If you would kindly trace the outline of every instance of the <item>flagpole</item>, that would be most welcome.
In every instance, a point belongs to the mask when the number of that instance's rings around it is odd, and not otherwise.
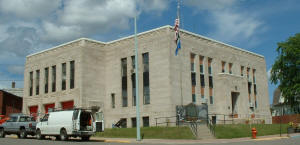
[[[179,52],[178,51],[179,55],[178,53],[180,60],[180,69],[179,67],[180,75],[180,85],[181,99],[181,106],[183,106],[183,100],[182,85],[182,58]],[[179,24],[178,24],[180,28],[180,0],[177,0],[177,18],[179,22]],[[178,33],[180,33],[180,29],[178,27]]]
[[[135,76],[136,92],[136,121],[137,137],[137,141],[141,141],[140,130],[140,110],[139,105],[140,107],[139,94],[139,80],[138,63],[138,49],[137,34],[137,30],[136,15],[134,18],[134,29],[135,35],[134,33],[135,47],[135,69],[136,73]]]

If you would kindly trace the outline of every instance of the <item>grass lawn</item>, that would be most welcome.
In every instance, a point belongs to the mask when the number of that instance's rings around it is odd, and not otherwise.
[[[231,138],[248,137],[252,136],[251,129],[251,128],[255,127],[257,131],[257,136],[272,135],[276,134],[280,134],[280,124],[252,124],[250,129],[250,125],[242,124],[235,124],[233,125],[216,125],[215,130],[216,139],[217,138]],[[287,130],[288,124],[282,124],[282,133],[287,133]]]
[[[142,138],[147,139],[195,139],[189,127],[144,127],[146,128],[141,128],[141,134]],[[100,137],[119,138],[136,138],[136,128],[115,128],[111,129],[105,129],[105,131],[103,132],[99,132],[94,136]]]

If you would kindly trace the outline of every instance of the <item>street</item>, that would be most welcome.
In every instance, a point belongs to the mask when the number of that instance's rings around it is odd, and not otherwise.
[[[127,145],[145,144],[143,145],[160,144],[162,145],[167,144],[176,144],[176,143],[170,143],[166,142],[162,143],[152,142],[144,142],[136,143],[138,142],[128,143],[107,142],[93,140],[86,142],[75,139],[74,139],[67,141],[59,141],[47,139],[45,140],[37,140],[33,138],[25,139],[18,139],[10,137],[6,137],[8,138],[0,138],[0,145],[72,145],[120,145],[124,145],[129,144]],[[238,141],[232,142],[230,141],[232,140],[209,143],[201,142],[201,141],[197,143],[195,142],[189,142],[187,141],[186,143],[180,142],[179,141],[178,144],[197,144],[201,144],[206,145],[204,144],[213,145],[217,145],[221,144],[226,145],[241,145],[239,144],[248,145],[299,145],[300,141],[300,137],[295,137],[297,138],[276,139],[272,140],[258,140]]]

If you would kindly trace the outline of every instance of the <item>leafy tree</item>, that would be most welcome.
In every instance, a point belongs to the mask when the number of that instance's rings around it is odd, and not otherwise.
[[[290,104],[292,107],[300,105],[300,33],[299,33],[294,36],[289,38],[287,41],[278,43],[278,46],[276,50],[278,53],[278,55],[272,67],[271,74],[271,81],[274,85],[280,83],[279,86],[285,101],[285,103]]]

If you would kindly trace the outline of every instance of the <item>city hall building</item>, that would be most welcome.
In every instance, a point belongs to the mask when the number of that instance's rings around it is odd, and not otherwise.
[[[27,56],[24,74],[24,87],[23,112],[29,114],[45,114],[52,108],[64,109],[96,106],[100,107],[99,111],[103,113],[105,127],[109,128],[120,120],[124,120],[123,127],[134,127],[136,122],[136,113],[135,74],[139,77],[140,114],[141,126],[155,126],[158,118],[166,118],[170,122],[176,122],[176,116],[176,106],[180,105],[197,104],[195,105],[207,104],[210,117],[220,124],[222,120],[235,119],[241,122],[249,119],[249,114],[254,119],[260,119],[267,123],[271,122],[266,67],[265,60],[263,56],[211,39],[181,29],[181,48],[175,57],[174,29],[170,26],[164,26],[159,28],[144,32],[138,34],[138,66],[134,62],[135,56],[134,35],[109,42],[102,42],[85,38],[76,40]],[[139,70],[138,75],[135,71],[136,66]]]

